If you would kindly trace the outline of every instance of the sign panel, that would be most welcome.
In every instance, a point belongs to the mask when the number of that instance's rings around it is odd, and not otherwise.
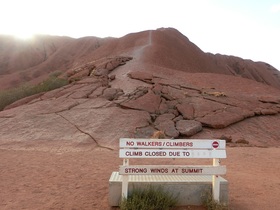
[[[119,157],[122,158],[226,158],[226,154],[225,150],[180,150],[178,149],[174,150],[163,149],[165,150],[159,149],[120,149],[119,153]]]
[[[172,149],[176,148],[181,149],[225,149],[226,145],[226,144],[225,140],[213,139],[214,140],[196,139],[171,139],[173,140],[167,139],[139,139],[121,138],[120,141],[120,147],[123,148],[167,148]]]
[[[154,174],[159,175],[221,175],[226,173],[226,167],[224,166],[187,166],[177,165],[173,166],[167,165],[134,165],[130,166],[120,166],[119,173],[119,174],[124,175],[150,175]]]

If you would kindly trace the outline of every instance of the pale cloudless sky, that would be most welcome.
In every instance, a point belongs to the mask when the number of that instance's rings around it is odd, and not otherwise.
[[[26,37],[34,34],[40,34],[63,35],[77,38],[85,36],[110,37],[120,37],[132,32],[136,32],[164,27],[172,27],[177,29],[186,36],[201,49],[205,52],[217,53],[236,56],[257,61],[265,61],[280,70],[280,0],[161,0],[51,0],[0,0],[0,34],[12,34],[20,37]]]

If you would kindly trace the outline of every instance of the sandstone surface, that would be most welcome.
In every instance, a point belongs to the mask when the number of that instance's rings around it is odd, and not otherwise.
[[[262,68],[264,73],[270,75],[269,70],[275,76],[274,80],[263,79],[260,83],[260,76],[255,82],[248,72],[246,78],[239,77],[237,68],[241,68],[239,64],[234,66],[236,72],[222,70],[223,62],[228,61],[233,65],[233,58],[225,59],[219,55],[213,57],[205,54],[185,37],[174,29],[161,29],[153,31],[146,31],[128,35],[118,39],[108,39],[88,38],[76,40],[75,46],[79,46],[78,42],[94,45],[92,48],[88,47],[80,51],[80,57],[73,57],[76,63],[74,68],[68,67],[61,77],[68,79],[70,84],[61,88],[29,97],[16,102],[6,107],[5,111],[0,112],[0,141],[7,141],[11,139],[16,142],[33,140],[53,140],[61,138],[83,142],[94,141],[98,145],[117,147],[118,137],[135,137],[148,138],[154,130],[163,130],[168,137],[179,138],[191,137],[218,138],[223,135],[232,135],[234,141],[241,136],[246,139],[253,145],[263,145],[280,144],[277,134],[279,130],[280,94],[279,86],[280,82],[275,83],[277,76],[271,69]],[[57,51],[53,48],[47,55],[45,59],[55,60],[64,49]],[[71,37],[53,43],[62,47],[63,43],[72,41]],[[271,120],[266,124],[260,124],[257,129],[253,121],[261,122],[267,118]],[[235,134],[231,133],[233,126],[243,131]],[[222,59],[216,65],[210,59]],[[9,66],[9,72],[13,72],[14,66]],[[249,129],[245,130],[240,125],[245,124]],[[38,60],[37,71],[41,68]],[[258,138],[261,131],[263,140]],[[188,55],[194,59],[190,63]],[[163,50],[163,45],[170,50]],[[243,71],[251,71],[247,64],[248,69]]]

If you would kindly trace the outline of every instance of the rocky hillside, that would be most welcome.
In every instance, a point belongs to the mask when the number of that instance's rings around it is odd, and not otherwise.
[[[56,36],[57,41],[54,48],[48,48],[45,58],[43,51],[38,52],[38,62],[34,60],[30,61],[31,68],[26,67],[24,71],[29,73],[59,70],[65,72],[62,76],[68,79],[71,83],[65,87],[18,101],[0,112],[0,140],[2,145],[9,147],[11,141],[21,144],[25,142],[56,141],[61,141],[72,146],[80,146],[86,144],[93,144],[100,147],[113,148],[117,147],[119,137],[150,137],[155,130],[163,130],[168,138],[222,138],[234,145],[280,146],[279,138],[280,134],[280,84],[278,71],[266,63],[256,63],[239,58],[219,55],[206,54],[175,29],[159,29],[154,31],[147,31],[127,35],[118,39],[111,38],[101,39],[88,37],[76,40],[60,37],[60,42]],[[21,73],[20,69],[8,63],[9,68],[0,78],[4,79]],[[47,70],[52,65],[52,70]]]
[[[175,29],[170,28],[168,29],[160,29],[153,31],[145,31],[137,33],[129,34],[118,39],[114,38],[105,38],[87,37],[76,39],[65,37],[46,36],[38,35],[33,39],[28,41],[20,40],[7,36],[0,36],[0,87],[1,89],[15,86],[22,83],[29,82],[37,83],[47,77],[51,72],[58,71],[64,72],[72,68],[75,68],[89,62],[105,58],[109,56],[118,56],[122,55],[136,57],[142,62],[161,67],[192,73],[215,73],[239,76],[250,79],[279,88],[280,88],[280,75],[279,71],[268,64],[263,62],[254,62],[250,60],[245,60],[237,57],[206,53],[202,51],[185,36]]]
[[[77,39],[66,37],[44,36],[40,35],[29,41],[22,40],[18,40],[12,37],[4,36],[0,36],[0,89],[7,89],[28,82],[35,84],[46,79],[51,72],[60,71],[62,72],[83,62],[81,58],[92,53],[103,41],[101,39],[93,37],[88,37]]]

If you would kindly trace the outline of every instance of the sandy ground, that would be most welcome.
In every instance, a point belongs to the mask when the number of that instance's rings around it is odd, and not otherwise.
[[[17,148],[12,146],[4,148],[0,146],[0,210],[21,209],[28,209],[32,210],[47,209],[112,209],[108,204],[108,195],[109,185],[108,181],[112,171],[117,171],[119,166],[122,162],[118,157],[118,151],[112,151],[84,146],[83,148],[69,150],[65,151],[44,147],[44,149],[28,147]],[[251,209],[258,210],[265,210],[263,209],[275,210],[279,209],[280,181],[280,148],[234,147],[228,147],[227,152],[228,158],[221,163],[227,166],[227,173],[225,177],[229,182],[229,189],[230,209],[243,210]],[[185,207],[179,209],[194,209]]]

